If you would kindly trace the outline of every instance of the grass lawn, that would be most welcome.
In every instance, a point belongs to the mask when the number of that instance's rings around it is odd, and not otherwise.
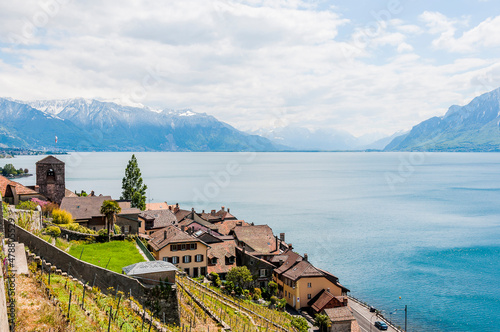
[[[108,263],[108,269],[121,274],[123,267],[136,263],[146,261],[135,246],[135,242],[123,241],[113,241],[105,243],[81,244],[71,246],[68,253],[77,258],[82,254],[81,258],[82,260],[104,268],[105,268]]]

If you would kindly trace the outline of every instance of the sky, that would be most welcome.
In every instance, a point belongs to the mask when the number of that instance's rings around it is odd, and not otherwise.
[[[0,96],[24,100],[44,99],[89,98],[113,101],[126,105],[143,105],[156,109],[191,109],[196,112],[210,114],[244,131],[287,126],[343,130],[358,136],[369,134],[388,134],[407,129],[432,116],[442,116],[451,104],[464,105],[476,96],[500,87],[500,6],[493,0],[430,1],[426,0],[340,0],[336,1],[264,0],[186,0],[182,1],[94,0],[24,0],[0,2]]]

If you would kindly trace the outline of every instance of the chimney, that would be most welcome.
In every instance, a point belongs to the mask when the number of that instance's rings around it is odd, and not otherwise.
[[[283,243],[285,240],[285,233],[280,233],[280,239]]]
[[[327,288],[327,292],[330,292],[330,288]]]
[[[308,261],[308,255],[309,254],[305,253],[303,259],[304,261]]]
[[[214,216],[215,216],[216,210],[211,210],[211,215]]]
[[[293,248],[293,247],[292,243],[289,243],[288,246],[291,251]]]
[[[202,210],[203,215],[205,212],[205,210]]]
[[[164,240],[168,239],[167,238],[167,232],[168,231],[164,230]]]
[[[173,211],[175,212],[173,213],[177,213],[179,210],[179,205],[180,204],[176,203],[175,207]]]
[[[242,221],[238,221],[237,224],[237,226],[242,226],[243,224],[242,225],[243,222]]]
[[[169,204],[168,209],[171,210],[172,210],[172,208]]]
[[[275,249],[276,247],[275,251],[276,249],[278,252],[279,248],[278,238],[279,237],[275,236],[275,241],[276,246]]]
[[[185,232],[185,227],[186,229],[185,225],[182,225],[181,227],[181,231],[184,232]]]
[[[227,212],[230,213],[230,209],[228,207]]]
[[[193,213],[195,210],[193,206],[191,210]]]
[[[223,205],[221,208],[222,211],[225,211],[225,207]]]

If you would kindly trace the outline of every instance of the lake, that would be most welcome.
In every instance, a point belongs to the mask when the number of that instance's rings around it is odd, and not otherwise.
[[[147,189],[148,201],[178,203],[185,209],[210,210],[225,206],[237,217],[256,224],[269,224],[276,234],[285,231],[287,240],[300,253],[307,253],[312,263],[335,274],[354,296],[384,311],[386,317],[400,325],[404,326],[404,306],[408,304],[408,329],[412,331],[500,331],[500,154],[490,153],[136,153]],[[119,198],[124,170],[132,153],[75,153],[57,157],[66,162],[66,185],[68,189],[91,191]],[[24,156],[13,159],[0,159],[0,165],[7,163],[34,171],[34,164],[42,156]],[[34,184],[34,177],[19,179],[22,184]]]

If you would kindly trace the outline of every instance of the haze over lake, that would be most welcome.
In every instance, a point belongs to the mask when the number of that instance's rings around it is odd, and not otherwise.
[[[404,326],[404,311],[393,311],[408,305],[408,330],[457,331],[494,331],[500,319],[500,154],[489,153],[136,153],[147,190],[148,201],[178,203],[185,209],[195,208],[198,212],[226,207],[237,217],[256,224],[269,224],[276,234],[286,231],[286,239],[300,254],[307,253],[312,263],[335,274],[354,296],[384,311],[387,318]],[[75,153],[57,157],[66,162],[66,188],[73,190],[84,190],[119,198],[124,170],[132,153]],[[34,163],[43,156],[23,156],[12,159],[0,159],[0,167],[7,163],[34,171]],[[34,184],[34,177],[18,179],[21,184]]]

